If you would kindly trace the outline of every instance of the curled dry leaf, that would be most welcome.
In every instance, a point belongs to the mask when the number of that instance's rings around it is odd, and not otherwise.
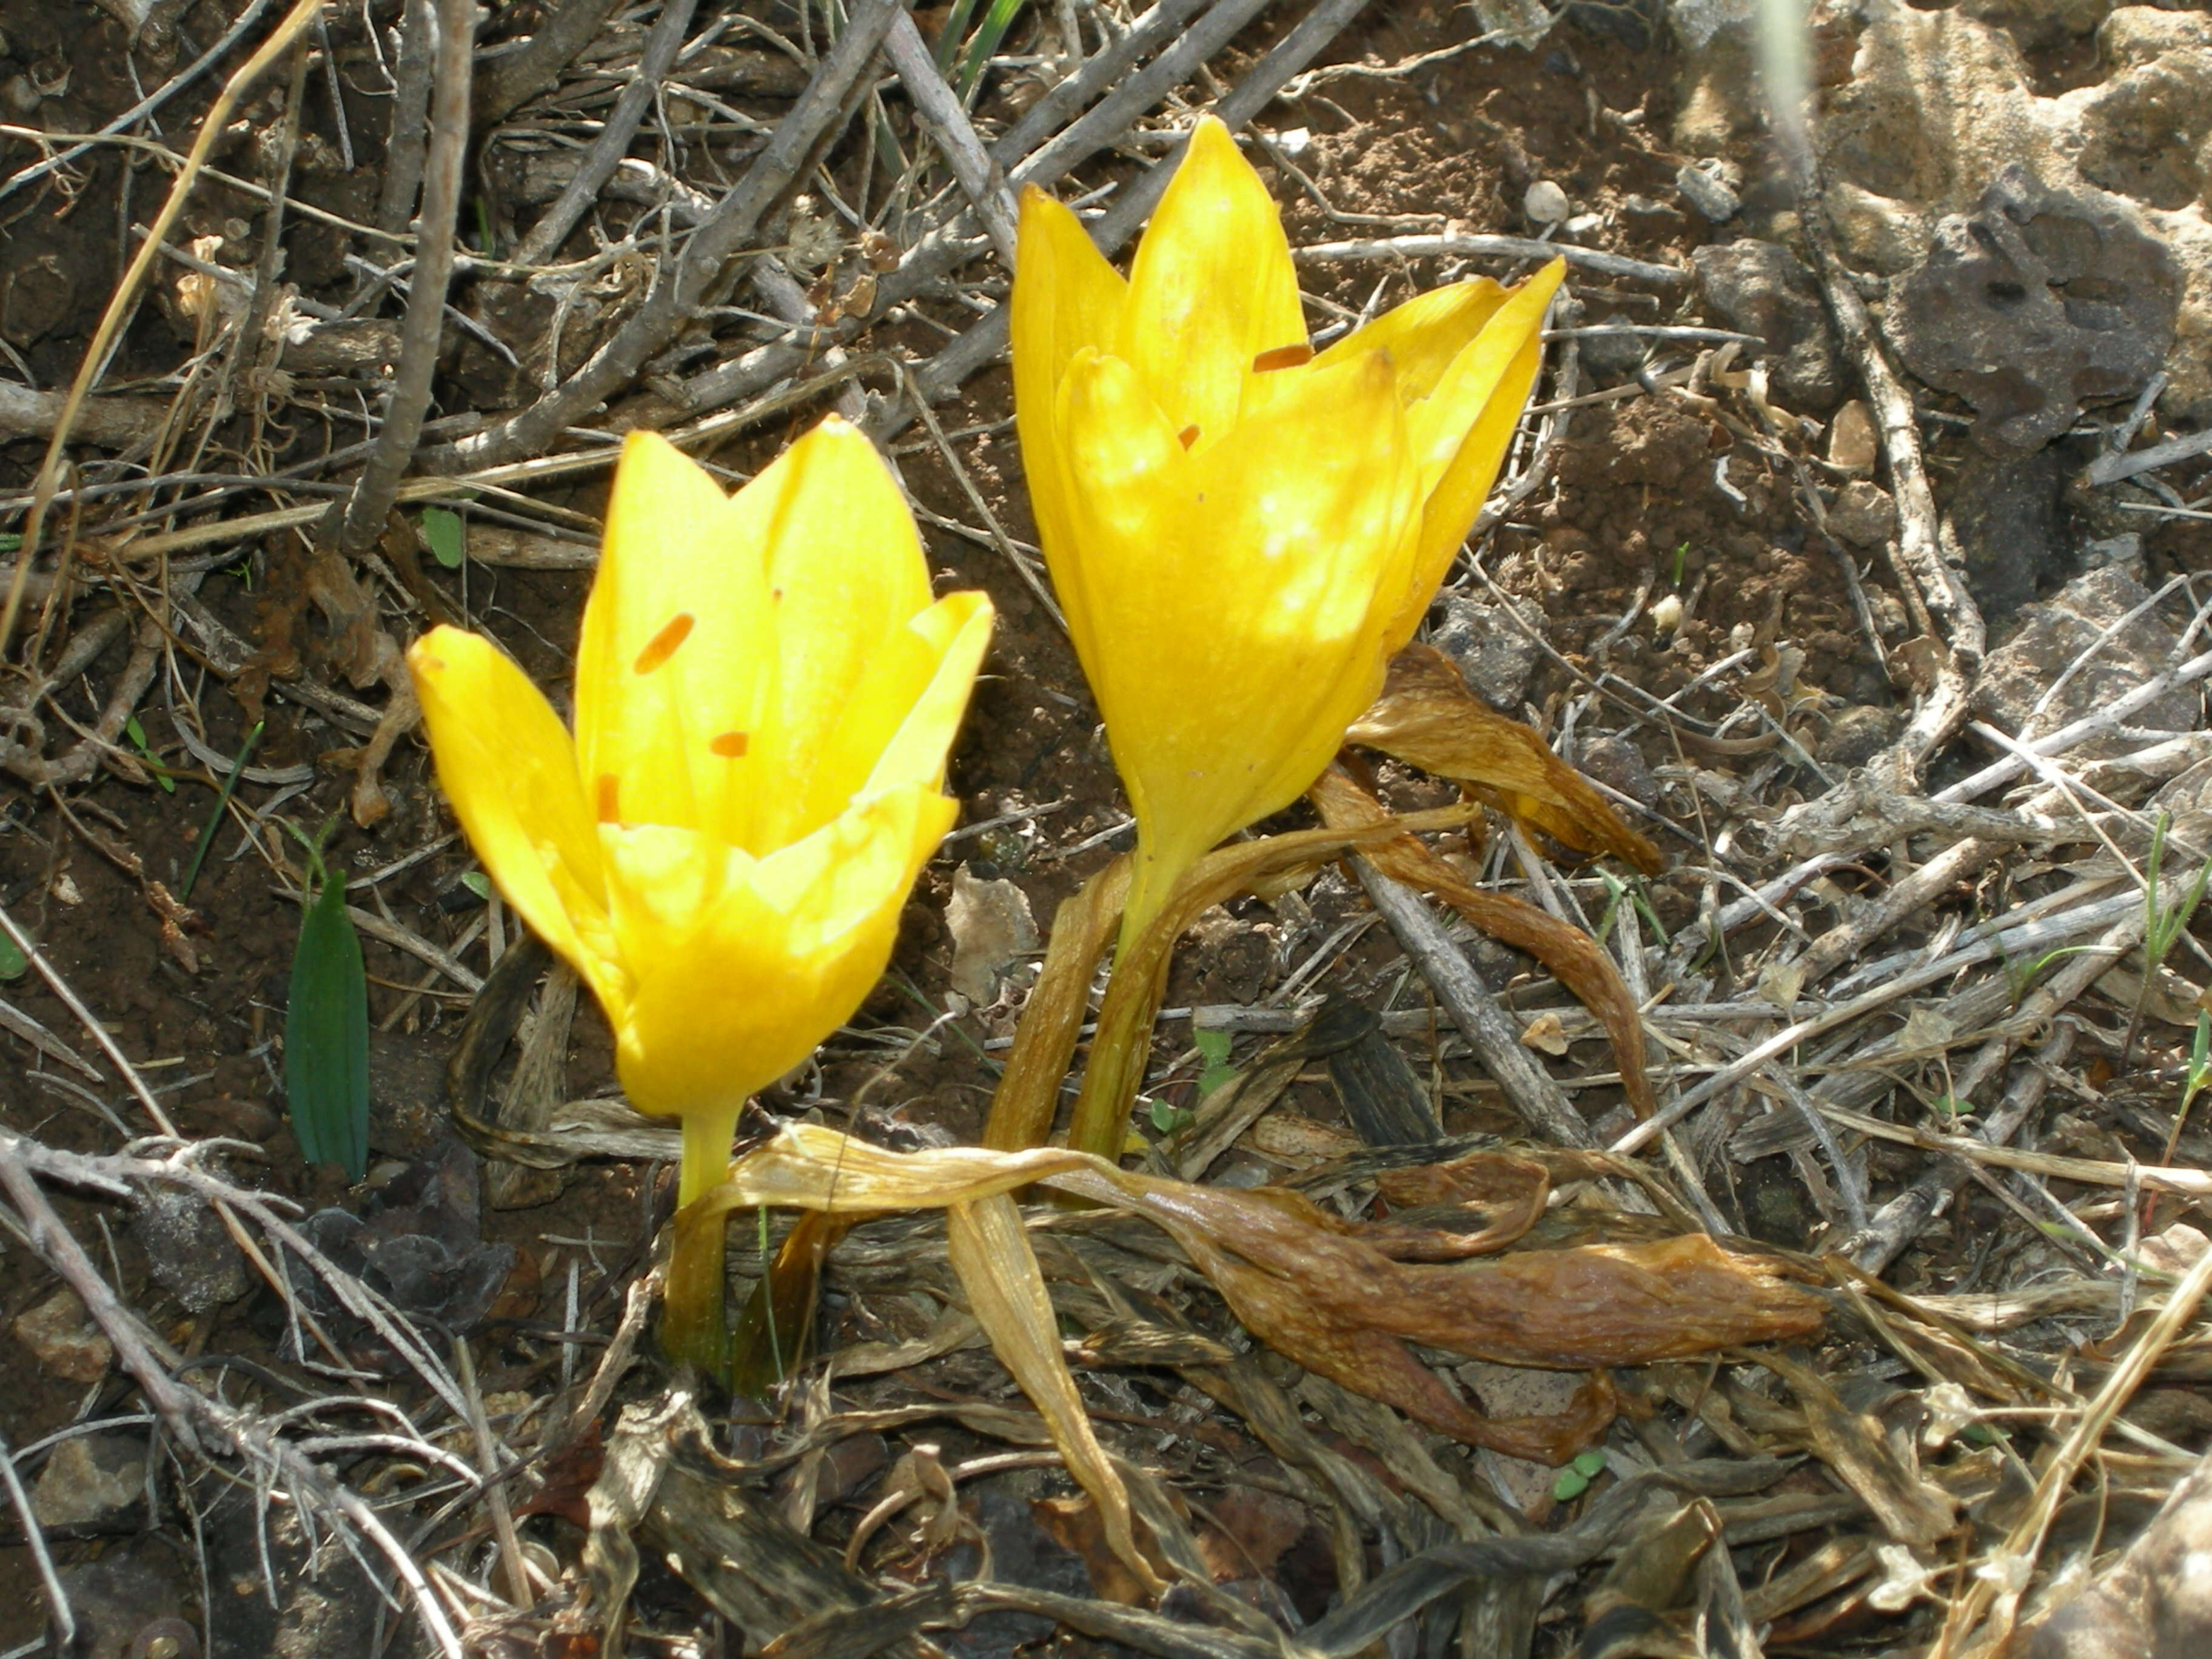
[[[1100,1009],[1096,1034],[1068,1133],[1070,1146],[1093,1153],[1119,1153],[1148,1055],[1153,1024],[1165,988],[1175,941],[1207,908],[1293,870],[1311,871],[1351,851],[1366,851],[1419,830],[1456,828],[1467,822],[1468,808],[1450,807],[1370,823],[1291,832],[1221,848],[1198,860],[1164,900],[1136,939],[1121,948]]]
[[[1415,643],[1402,650],[1391,664],[1382,697],[1346,732],[1346,741],[1383,751],[1437,775],[1463,783],[1498,809],[1578,852],[1615,854],[1648,875],[1664,868],[1656,847],[1623,823],[1599,792],[1578,773],[1557,757],[1533,728],[1495,713],[1471,691],[1453,660],[1433,647]]]
[[[1655,1104],[1645,1066],[1644,1033],[1636,1003],[1611,960],[1590,936],[1522,901],[1475,887],[1431,849],[1408,833],[1362,848],[1374,866],[1395,880],[1430,894],[1456,909],[1471,925],[1492,938],[1530,953],[1582,1000],[1603,1024],[1613,1048],[1625,1094],[1639,1118],[1650,1116]],[[1389,813],[1378,801],[1340,769],[1331,769],[1309,791],[1309,798],[1328,826],[1343,830],[1388,823]]]
[[[1146,1217],[1175,1237],[1250,1331],[1309,1369],[1465,1441],[1535,1461],[1559,1462],[1601,1435],[1614,1413],[1611,1386],[1595,1376],[1563,1418],[1496,1421],[1474,1412],[1408,1352],[1409,1342],[1505,1364],[1576,1370],[1679,1358],[1738,1344],[1804,1337],[1820,1328],[1824,1304],[1781,1278],[1778,1262],[1727,1253],[1702,1234],[1639,1245],[1534,1250],[1483,1263],[1459,1259],[1492,1242],[1459,1231],[1347,1223],[1287,1189],[1225,1190],[1136,1175],[1081,1152],[1049,1148],[1013,1152],[963,1147],[896,1154],[816,1127],[789,1126],[731,1165],[726,1182],[679,1215],[678,1226],[702,1226],[729,1208],[766,1204],[838,1213],[949,1206],[953,1260],[977,1318],[1047,1422],[1076,1477],[1093,1495],[1117,1554],[1137,1568],[1126,1493],[1097,1447],[1068,1374],[1040,1273],[1009,1194],[1035,1182]],[[1530,1173],[1469,1167],[1399,1189],[1426,1195],[1531,1186]]]

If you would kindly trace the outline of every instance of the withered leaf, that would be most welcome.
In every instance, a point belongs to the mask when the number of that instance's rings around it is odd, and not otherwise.
[[[980,1216],[993,1218],[988,1248],[956,1248],[954,1257],[978,1318],[1066,1450],[1088,1434],[1045,1304],[1038,1317],[1011,1316],[1043,1296],[1036,1261],[1006,1194],[1036,1182],[1148,1217],[1177,1240],[1252,1332],[1308,1368],[1468,1442],[1539,1461],[1559,1461],[1587,1443],[1612,1420],[1612,1390],[1596,1378],[1564,1419],[1493,1423],[1469,1409],[1406,1349],[1412,1341],[1474,1358],[1565,1370],[1638,1364],[1751,1342],[1803,1337],[1820,1327],[1825,1304],[1781,1278],[1779,1263],[1726,1253],[1702,1234],[1647,1244],[1533,1251],[1489,1262],[1439,1260],[1467,1253],[1466,1235],[1344,1222],[1289,1191],[1219,1189],[1141,1176],[1079,1152],[1043,1147],[1016,1154],[962,1147],[900,1155],[811,1126],[793,1125],[732,1164],[726,1182],[684,1212],[687,1221],[741,1206],[764,1204],[846,1212],[955,1206],[956,1238]],[[1070,1466],[1112,1523],[1121,1488],[1109,1468]]]
[[[1644,1063],[1644,1037],[1636,1003],[1609,957],[1589,935],[1520,900],[1476,887],[1413,835],[1404,834],[1364,848],[1364,855],[1382,872],[1454,907],[1470,924],[1488,936],[1530,953],[1584,1003],[1607,1030],[1631,1106],[1639,1118],[1649,1117],[1656,1104]],[[1309,797],[1326,823],[1335,828],[1370,827],[1389,821],[1386,808],[1340,769],[1331,769],[1309,791]]]
[[[1949,1494],[1927,1480],[1899,1454],[1875,1418],[1849,1409],[1825,1379],[1810,1369],[1778,1354],[1762,1354],[1759,1361],[1787,1383],[1802,1408],[1808,1446],[1869,1508],[1889,1536],[1905,1545],[1924,1548],[1948,1536],[1953,1529],[1956,1504]]]
[[[1597,789],[1554,755],[1534,730],[1493,711],[1470,690],[1455,663],[1432,647],[1413,643],[1401,651],[1390,665],[1382,697],[1346,732],[1346,741],[1381,750],[1431,773],[1467,785],[1494,806],[1576,851],[1618,856],[1648,875],[1664,868],[1656,848],[1623,823]]]

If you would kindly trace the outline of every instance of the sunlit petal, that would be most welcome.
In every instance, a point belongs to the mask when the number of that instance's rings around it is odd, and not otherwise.
[[[1307,335],[1287,240],[1267,190],[1220,122],[1210,117],[1200,119],[1135,257],[1115,355],[1135,365],[1176,431],[1195,429],[1193,444],[1207,445],[1220,439],[1237,420],[1246,387],[1262,354],[1305,344]]]
[[[604,1000],[620,1001],[625,988],[611,945],[604,868],[570,735],[546,700],[517,665],[486,638],[442,625],[416,640],[407,658],[443,789],[480,860],[507,899],[539,936],[575,967]]]

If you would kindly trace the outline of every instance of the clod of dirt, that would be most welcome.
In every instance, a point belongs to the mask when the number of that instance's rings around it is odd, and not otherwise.
[[[2069,556],[2059,522],[2058,504],[2064,481],[2058,449],[2049,447],[2025,454],[2014,450],[1992,450],[1978,443],[1970,445],[1954,483],[1947,511],[1963,554],[1966,582],[1985,616],[2002,619],[2011,616],[2069,573]]]
[[[147,1255],[153,1275],[189,1312],[201,1313],[242,1297],[250,1284],[245,1260],[221,1219],[203,1197],[173,1187],[149,1188],[134,1221],[134,1231]]]
[[[1430,641],[1456,662],[1472,690],[1495,710],[1515,715],[1520,712],[1532,677],[1541,658],[1540,646],[1508,617],[1503,609],[1455,592],[1441,596],[1442,619],[1432,629]]]
[[[1759,336],[1778,366],[1772,383],[1782,401],[1793,410],[1822,416],[1835,407],[1840,393],[1835,358],[1824,307],[1811,273],[1792,252],[1775,243],[1747,239],[1730,244],[1700,247],[1691,257],[1699,291],[1711,315],[1728,327]]]
[[[2131,397],[2156,373],[2172,343],[2181,277],[2172,252],[2116,203],[2048,186],[2015,163],[1998,173],[1972,214],[1944,218],[1922,263],[1900,279],[1884,324],[1905,364],[1924,382],[1966,398],[1981,416],[1975,434],[1985,442],[2025,452],[2039,449],[2072,424],[2084,405]]]
[[[1845,484],[1827,510],[1828,527],[1838,538],[1852,545],[1863,548],[1879,547],[1895,533],[1898,520],[1894,501],[1887,490],[1867,480],[1856,480]]]
[[[143,1507],[146,1496],[147,1442],[143,1435],[110,1432],[76,1436],[56,1447],[41,1471],[32,1495],[33,1514],[43,1528],[62,1531],[95,1530],[119,1526],[133,1510]]]
[[[518,1261],[514,1245],[481,1242],[476,1160],[461,1143],[449,1140],[437,1156],[408,1166],[371,1200],[362,1217],[338,1208],[319,1211],[301,1224],[301,1231],[337,1266],[355,1274],[412,1317],[436,1320],[461,1333],[480,1325]],[[401,1363],[374,1332],[346,1313],[319,1275],[287,1255],[295,1291],[360,1364],[391,1370]]]
[[[29,1347],[47,1370],[72,1382],[93,1383],[105,1376],[113,1359],[112,1347],[93,1323],[76,1292],[64,1286],[15,1319],[12,1327],[15,1335]]]
[[[2050,601],[2024,606],[2020,630],[2010,642],[1988,657],[1973,696],[1977,716],[2016,736],[2049,732],[2102,708],[2133,690],[2177,659],[2179,637],[2160,617],[2148,611],[2105,639],[2106,631],[2151,598],[2142,586],[2117,568],[2107,567],[2072,581]],[[2193,731],[2203,720],[2202,693],[2191,685],[2173,690],[2129,718],[2133,727],[2175,732]],[[2038,702],[2094,646],[2095,649],[2037,713]]]
[[[1901,723],[1895,711],[1872,706],[1857,706],[1844,709],[1837,714],[1820,738],[1814,756],[1822,764],[1835,769],[1848,769],[1863,765],[1893,741]]]

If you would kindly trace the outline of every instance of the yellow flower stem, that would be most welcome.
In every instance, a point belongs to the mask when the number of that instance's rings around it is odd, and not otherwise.
[[[721,1182],[726,1170],[739,1103],[698,1109],[683,1117],[683,1152],[679,1174],[678,1206],[665,1289],[660,1335],[664,1352],[673,1363],[691,1364],[719,1382],[727,1379],[728,1338],[726,1318],[725,1211],[695,1215],[693,1203]]]
[[[1148,1062],[1152,1027],[1166,985],[1175,942],[1204,909],[1260,881],[1336,858],[1346,851],[1414,831],[1459,827],[1473,811],[1465,805],[1390,818],[1374,824],[1295,831],[1222,848],[1192,864],[1154,902],[1153,914],[1132,939],[1127,933],[1110,977],[1069,1132],[1068,1147],[1117,1162],[1127,1133],[1127,1119]]]

